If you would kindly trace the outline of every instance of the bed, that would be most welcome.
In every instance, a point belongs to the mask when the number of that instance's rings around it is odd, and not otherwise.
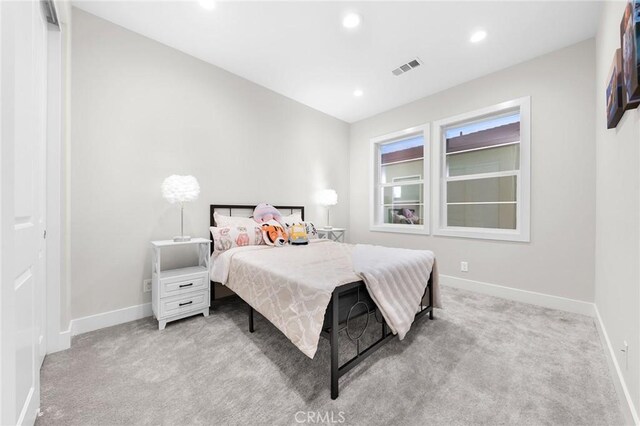
[[[338,261],[347,257],[353,246],[324,240],[314,242],[305,249],[267,248],[262,246],[235,248],[217,260],[219,270],[224,263],[234,264],[236,277],[245,276],[244,284],[234,286],[232,276],[224,277],[218,272],[212,275],[212,305],[217,302],[215,288],[221,281],[230,280],[225,284],[248,304],[248,325],[250,333],[254,331],[254,309],[258,311],[268,319],[308,356],[313,358],[318,342],[305,341],[306,335],[317,333],[330,341],[330,379],[331,399],[339,397],[339,379],[396,336],[379,311],[364,282],[353,272],[353,268]],[[306,279],[305,275],[312,276],[312,268],[321,268],[325,273],[312,279],[327,281],[317,286],[328,290],[319,293],[317,306],[326,306],[326,310],[316,309],[309,313],[308,317],[316,317],[308,322],[304,313],[300,313],[293,328],[287,322],[291,317],[281,319],[273,300],[279,296],[269,295],[262,285],[263,275],[275,281],[282,280],[277,286],[286,288],[289,284],[285,276],[268,268],[279,256],[298,264],[309,258],[314,259],[313,266],[300,265],[298,280]],[[415,309],[415,321],[425,316],[434,319],[434,275],[437,276],[434,262],[432,270],[425,275],[428,280],[419,304]],[[254,207],[249,205],[210,205],[210,225],[216,226],[214,212],[227,215],[250,217]],[[341,362],[339,351],[340,339],[349,339],[355,346],[355,356]],[[304,219],[304,206],[275,206],[283,215],[297,213]],[[371,343],[370,339],[365,343],[363,337],[369,326],[375,324],[379,327],[379,337]],[[365,324],[362,330],[355,332],[349,330],[349,323],[359,318]],[[287,294],[286,299],[317,297],[306,294],[294,296]],[[261,279],[252,281],[246,277],[256,276],[259,272]],[[307,300],[295,306],[307,306]],[[260,292],[260,301],[254,296]],[[285,304],[289,308],[293,303]]]

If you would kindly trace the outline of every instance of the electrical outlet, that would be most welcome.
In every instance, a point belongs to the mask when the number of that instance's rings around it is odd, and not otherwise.
[[[143,290],[146,294],[146,292],[151,292],[152,284],[152,280],[150,279],[146,279],[144,280],[143,281]]]
[[[460,264],[460,270],[463,272],[468,272],[468,262],[464,261],[463,260]]]

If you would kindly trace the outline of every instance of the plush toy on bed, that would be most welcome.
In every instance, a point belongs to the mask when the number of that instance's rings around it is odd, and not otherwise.
[[[255,208],[253,214],[253,218],[256,222],[260,224],[265,223],[271,220],[274,220],[284,227],[283,219],[280,213],[276,208],[269,204],[263,203],[259,203]]]
[[[304,223],[295,223],[291,225],[287,224],[287,231],[289,235],[289,241],[291,245],[304,245],[308,244],[308,237],[305,225]]]
[[[264,242],[268,245],[277,247],[281,247],[285,246],[288,240],[288,235],[284,228],[272,221],[271,223],[266,223],[262,224],[262,230]]]

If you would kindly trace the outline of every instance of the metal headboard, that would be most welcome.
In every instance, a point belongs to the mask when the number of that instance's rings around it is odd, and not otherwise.
[[[215,204],[210,206],[210,226],[216,226],[214,215],[214,211],[222,214],[226,214],[230,216],[234,216],[234,212],[238,213],[240,210],[246,214],[236,214],[235,216],[251,217],[252,213],[255,208],[255,205],[231,205]],[[304,206],[273,206],[277,209],[284,215],[289,214],[300,213],[303,220],[304,220]]]

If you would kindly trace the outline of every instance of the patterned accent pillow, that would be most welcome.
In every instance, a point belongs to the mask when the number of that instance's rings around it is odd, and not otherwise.
[[[318,239],[318,234],[315,225],[311,222],[303,222],[306,228],[308,238],[311,239]]]
[[[211,227],[210,229],[214,244],[214,252],[222,252],[235,247],[254,245],[264,245],[262,231],[257,225],[252,227],[244,226]]]

